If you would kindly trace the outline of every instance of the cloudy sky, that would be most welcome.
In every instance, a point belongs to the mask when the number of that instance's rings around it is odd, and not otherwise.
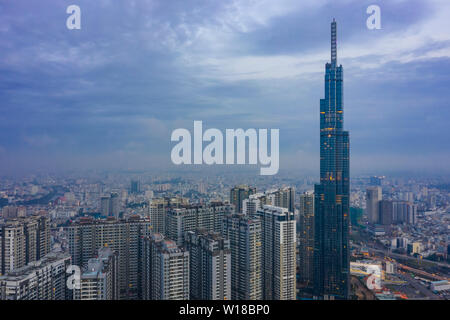
[[[388,0],[380,1],[346,0],[85,0],[18,0],[0,2],[0,174],[43,169],[105,168],[138,169],[170,167],[171,133],[176,128],[192,129],[194,120],[202,120],[205,128],[280,128],[280,171],[317,172],[319,152],[319,101],[323,96],[324,64],[329,60],[330,22],[334,16],[338,22],[338,59],[345,69],[345,127],[350,131],[352,173],[386,173],[404,170],[430,172],[450,171],[449,117],[450,113],[450,2],[446,0]],[[381,30],[368,30],[366,7],[375,3],[381,7]],[[68,30],[66,7],[75,3],[81,7],[81,30]]]

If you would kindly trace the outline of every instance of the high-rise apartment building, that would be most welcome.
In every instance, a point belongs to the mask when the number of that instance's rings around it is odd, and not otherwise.
[[[298,261],[299,279],[308,289],[313,289],[314,273],[314,194],[310,192],[306,192],[300,195],[300,205],[298,223],[299,257]]]
[[[394,208],[393,201],[387,200],[381,200],[378,202],[379,206],[379,223],[385,226],[389,226],[394,223],[393,222],[393,214]]]
[[[379,203],[382,199],[382,192],[381,187],[377,186],[373,186],[375,187],[368,187],[366,191],[366,212],[368,219],[371,224],[378,224],[380,220],[379,213]]]
[[[132,180],[130,184],[130,193],[133,194],[137,194],[141,192],[140,180]]]
[[[8,219],[15,218],[18,216],[18,207],[14,206],[4,206],[2,209],[2,216],[4,219]]]
[[[266,196],[271,200],[269,200],[271,205],[279,207],[286,208],[291,212],[295,212],[295,188],[293,187],[285,187],[277,189],[269,191],[265,192]],[[268,204],[270,203],[265,203]]]
[[[31,262],[27,265],[9,272],[0,277],[0,300],[70,300],[72,297],[72,293],[66,285],[67,280],[70,275],[66,271],[71,263],[70,255],[63,253],[50,253],[38,261]]]
[[[141,284],[143,293],[142,298],[148,300],[188,300],[190,291],[189,282],[189,276],[190,272],[189,263],[189,252],[186,250],[177,246],[175,242],[164,238],[162,234],[155,233],[150,236],[144,238],[140,241],[143,243],[142,248],[143,262]]]
[[[104,216],[110,216],[110,196],[102,196],[100,199],[100,211],[103,217]]]
[[[78,266],[82,267],[88,264],[89,259],[96,257],[98,250],[105,246],[109,247],[114,252],[118,254],[118,263],[119,299],[137,299],[140,294],[139,291],[138,278],[140,262],[140,250],[139,246],[141,237],[150,234],[150,222],[137,216],[133,216],[126,219],[119,220],[112,218],[99,220],[95,220],[89,217],[80,218],[79,221],[72,223],[67,229],[69,248],[73,263]]]
[[[190,299],[197,300],[231,300],[231,260],[230,241],[222,236],[218,233],[198,229],[195,231],[187,231],[185,238],[185,244],[190,256]]]
[[[405,201],[393,201],[393,223],[400,224],[404,223],[413,225],[416,224],[417,220],[417,206],[411,202]]]
[[[245,185],[240,185],[232,188],[230,192],[230,203],[234,205],[235,207],[235,212],[240,213],[242,213],[243,206],[243,202],[244,200],[249,198],[249,196],[256,193],[256,188]]]
[[[74,300],[117,300],[119,291],[118,280],[118,254],[114,252],[108,247],[99,248],[97,257],[89,259],[87,265],[83,269],[80,280],[80,288],[74,290]]]
[[[296,225],[295,214],[284,208],[266,205],[256,213],[261,218],[262,230],[262,256],[263,296],[265,300],[296,300]]]
[[[349,132],[343,130],[344,114],[343,87],[343,67],[337,63],[337,25],[334,19],[331,25],[331,63],[326,63],[325,86],[325,98],[320,100],[320,184],[315,186],[315,238],[314,267],[315,275],[314,286],[315,296],[320,299],[348,299],[349,292],[349,208]]]
[[[257,193],[249,196],[249,198],[244,200],[243,201],[242,213],[246,215],[251,216],[256,214],[257,210],[259,210],[263,204],[265,204],[261,198],[265,197],[265,194],[261,193]]]
[[[231,299],[236,300],[260,300],[263,298],[262,275],[262,234],[261,221],[258,217],[241,214],[226,215],[223,221],[223,236],[230,240],[231,262]]]
[[[4,274],[10,271],[24,266],[29,263],[40,259],[50,252],[51,244],[49,218],[44,216],[32,216],[24,218],[17,218],[7,221],[0,225],[0,274]]]
[[[221,232],[223,217],[232,212],[232,207],[230,204],[219,202],[213,202],[206,204],[184,205],[173,209],[169,209],[166,217],[165,236],[174,241],[180,246],[184,246],[184,239],[186,231],[195,231],[198,227],[207,231]]]
[[[149,218],[152,226],[152,232],[157,233],[165,233],[165,228],[166,212],[168,208],[167,200],[162,198],[157,199],[153,199],[149,202],[148,213]]]
[[[103,216],[111,216],[117,218],[119,218],[120,208],[120,199],[118,193],[112,193],[108,196],[102,196],[100,199],[100,211]]]

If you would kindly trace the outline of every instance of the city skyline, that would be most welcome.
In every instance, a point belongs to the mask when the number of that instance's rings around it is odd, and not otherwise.
[[[0,174],[30,172],[38,170],[111,169],[179,169],[170,163],[170,131],[178,127],[190,127],[193,120],[202,119],[207,127],[228,128],[280,128],[280,172],[290,171],[316,173],[318,168],[318,120],[316,100],[321,96],[321,66],[326,60],[328,48],[322,43],[328,31],[325,25],[334,17],[341,22],[343,46],[339,53],[341,61],[346,65],[347,83],[347,128],[352,131],[352,174],[403,171],[448,174],[449,147],[444,135],[447,117],[449,53],[446,17],[450,7],[446,1],[398,1],[381,4],[382,30],[369,30],[366,26],[368,1],[350,1],[339,5],[326,1],[285,1],[252,3],[244,0],[226,4],[196,1],[196,6],[168,4],[156,1],[91,3],[79,0],[82,16],[82,30],[68,30],[65,26],[67,1],[58,3],[43,1],[36,3],[17,1],[0,4],[3,18],[0,23],[1,40],[0,67],[5,76],[0,79],[3,125],[0,132]]]
[[[372,3],[366,0],[236,0],[224,1],[100,0],[16,2],[0,2],[0,87],[0,300],[174,300],[164,312],[165,316],[207,315],[275,315],[274,300],[302,301],[353,300],[450,300],[450,150],[446,133],[450,80],[450,3],[446,0],[394,0]]]

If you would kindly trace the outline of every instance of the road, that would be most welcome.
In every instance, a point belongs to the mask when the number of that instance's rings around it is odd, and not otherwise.
[[[408,283],[408,285],[414,289],[414,292],[410,292],[406,286],[407,285],[402,285],[403,289],[402,289],[409,297],[413,296],[417,296],[417,294],[415,291],[418,291],[421,295],[426,297],[428,299],[437,300],[441,300],[442,298],[438,295],[435,294],[425,286],[418,281],[407,274],[398,274],[397,276]]]
[[[417,258],[401,254],[394,253],[389,250],[384,249],[384,250],[366,246],[364,246],[365,249],[366,247],[369,251],[384,254],[385,256],[394,257],[401,259],[413,261],[417,261]],[[433,264],[437,266],[443,267],[450,268],[450,264],[446,263],[433,261],[429,260],[423,260],[427,263]],[[353,244],[354,248],[355,247],[361,248],[361,246],[356,244]]]

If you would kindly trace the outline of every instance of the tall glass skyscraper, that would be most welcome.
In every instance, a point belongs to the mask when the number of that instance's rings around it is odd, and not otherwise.
[[[349,170],[349,135],[347,131],[343,131],[343,68],[337,64],[337,26],[334,18],[331,27],[331,63],[326,63],[325,86],[325,98],[320,100],[320,184],[315,186],[315,230],[314,253],[314,288],[315,296],[320,299],[347,299],[349,295]]]

